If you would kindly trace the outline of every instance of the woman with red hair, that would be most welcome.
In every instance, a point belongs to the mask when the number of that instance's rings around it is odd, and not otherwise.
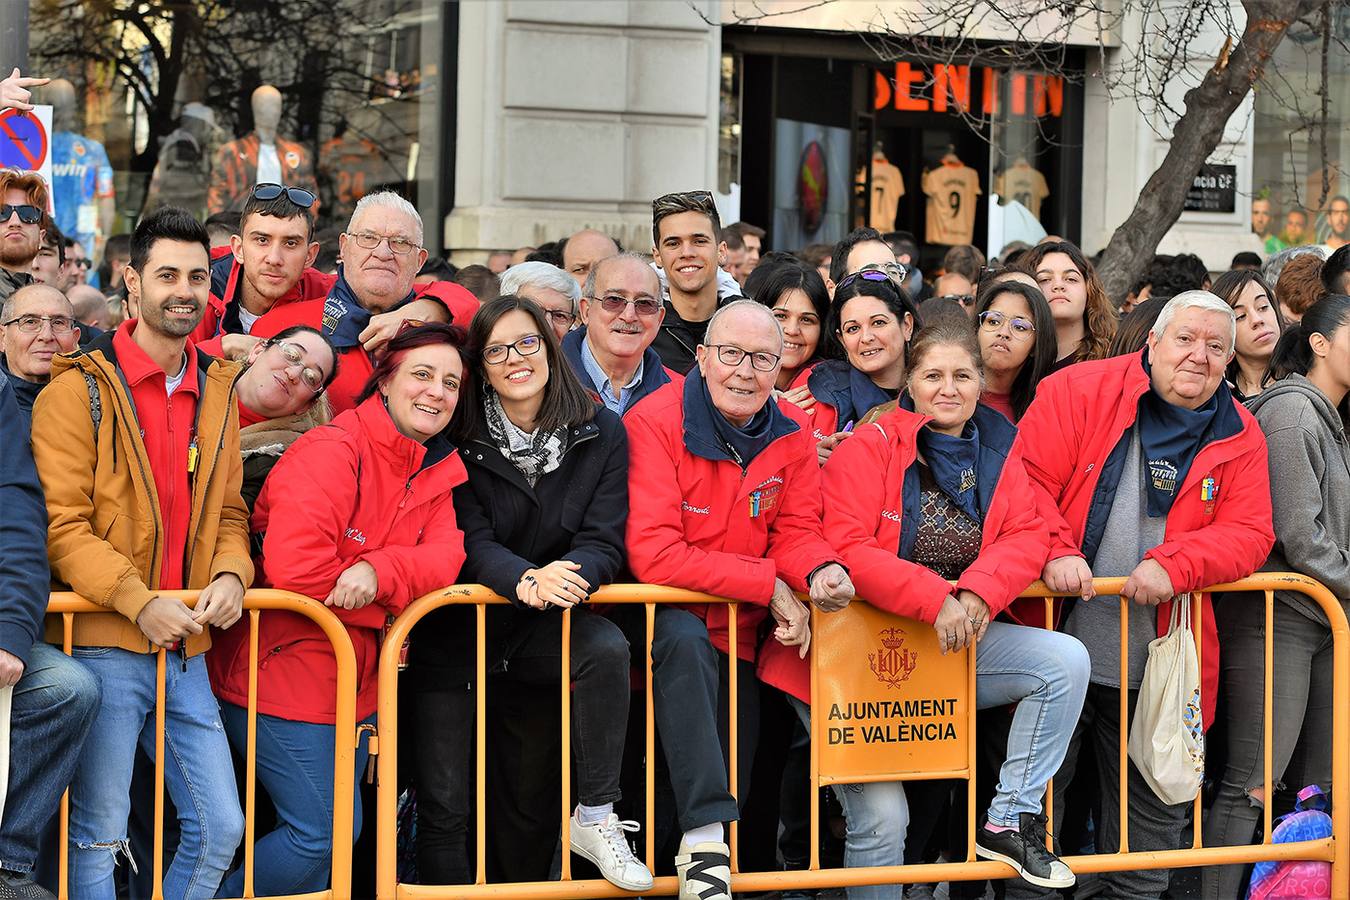
[[[377,666],[381,628],[417,597],[455,582],[465,557],[463,533],[457,524],[451,489],[465,481],[466,471],[448,430],[467,374],[464,331],[454,326],[430,324],[404,330],[389,342],[355,408],[306,433],[285,452],[266,479],[252,516],[259,586],[296,592],[322,601],[345,623],[357,655],[357,720],[375,722]],[[321,891],[327,885],[331,865],[336,664],[329,642],[315,623],[297,613],[267,612],[259,624],[257,771],[277,810],[278,827],[256,843],[255,890],[260,897]],[[247,626],[235,626],[218,635],[207,661],[229,739],[240,752],[246,744],[249,662]],[[242,895],[242,870],[225,878],[224,896]],[[367,765],[365,742],[357,750],[356,771]],[[358,793],[354,821],[359,835],[361,815]]]

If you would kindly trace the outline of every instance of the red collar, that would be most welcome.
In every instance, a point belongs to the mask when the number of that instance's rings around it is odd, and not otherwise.
[[[167,380],[167,374],[141,349],[132,336],[139,320],[133,319],[122,323],[114,334],[113,343],[118,365],[129,384],[133,387],[153,377]],[[198,367],[196,350],[190,339],[185,342],[186,372],[180,389],[189,391],[195,395],[200,394],[197,379],[191,375]]]

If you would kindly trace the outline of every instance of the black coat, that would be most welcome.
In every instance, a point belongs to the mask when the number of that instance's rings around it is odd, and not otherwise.
[[[628,447],[626,433],[618,416],[601,406],[591,422],[569,429],[569,443],[560,467],[539,479],[534,488],[489,438],[485,425],[460,451],[469,479],[453,491],[457,520],[465,534],[466,560],[459,579],[463,583],[481,583],[512,601],[513,607],[495,606],[488,608],[488,671],[499,668],[512,651],[512,635],[524,617],[561,614],[555,607],[540,611],[519,604],[514,590],[524,571],[564,558],[581,565],[579,573],[594,589],[614,581],[626,564],[625,534],[628,505]],[[474,620],[471,606],[439,610],[429,615],[414,629],[409,658],[414,683],[425,690],[473,679]]]

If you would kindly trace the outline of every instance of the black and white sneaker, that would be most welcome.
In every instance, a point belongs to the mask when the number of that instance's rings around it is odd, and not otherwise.
[[[0,900],[47,900],[57,900],[57,896],[33,881],[30,876],[6,870],[0,870]]]
[[[676,855],[675,860],[678,879],[678,900],[731,900],[730,881],[730,849],[724,842],[703,842],[695,845],[689,852]]]
[[[1074,874],[1046,845],[1046,816],[1030,813],[1020,813],[1020,828],[999,832],[991,832],[985,823],[976,835],[976,853],[978,857],[1004,862],[1014,868],[1023,879],[1034,885],[1046,888],[1061,888],[1073,886],[1077,880]]]

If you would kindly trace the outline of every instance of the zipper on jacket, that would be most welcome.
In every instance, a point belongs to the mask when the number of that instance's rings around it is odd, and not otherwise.
[[[210,478],[205,479],[200,503],[195,489],[199,479],[194,476],[190,482],[190,494],[192,498],[193,512],[190,516],[189,530],[185,550],[183,577],[185,584],[189,582],[192,570],[193,554],[195,547],[195,535],[200,525],[200,519],[196,522],[191,522],[191,517],[204,507],[205,493],[209,490]],[[210,472],[213,475],[223,452],[227,427],[222,423],[215,454],[211,461]],[[225,400],[224,410],[227,422],[239,375],[230,381]],[[194,440],[199,432],[200,406],[205,399],[205,389],[198,399],[198,408],[194,423],[193,432]],[[198,459],[197,464],[197,475],[207,471],[203,460]]]
[[[398,510],[403,510],[412,495],[412,484],[413,476],[409,476],[405,484],[405,492],[399,504]]]
[[[158,585],[161,566],[160,560],[161,526],[159,509],[154,508],[150,517],[153,525],[152,552],[149,574],[151,580]],[[148,496],[154,499],[153,484],[146,470],[146,460],[139,454],[134,454],[142,482]],[[114,386],[113,393],[120,407],[124,401],[131,403],[129,391],[125,396]],[[118,408],[123,421],[127,421],[126,410]],[[114,447],[118,438],[114,429],[113,439]],[[133,415],[129,421],[137,421]],[[153,502],[151,507],[157,507]]]
[[[268,664],[272,659],[283,651],[299,643],[299,640],[294,640],[277,646],[271,649],[259,660],[258,667],[259,671],[265,669]]]

